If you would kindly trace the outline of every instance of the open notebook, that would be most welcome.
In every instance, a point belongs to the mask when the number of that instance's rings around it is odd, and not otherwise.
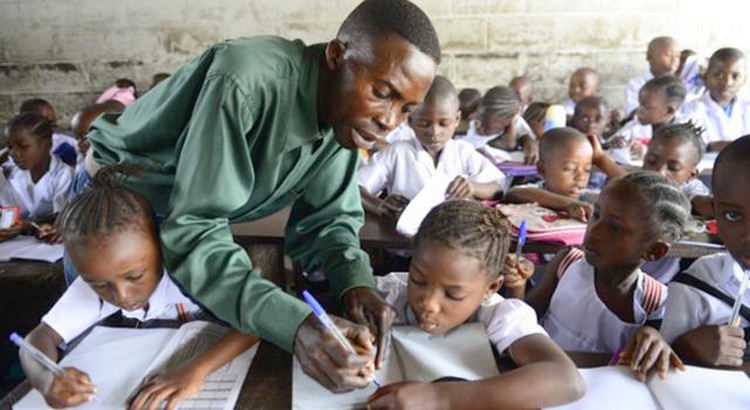
[[[646,383],[636,380],[630,368],[623,366],[609,366],[586,369],[579,369],[586,383],[586,394],[580,401],[553,408],[557,410],[568,409],[584,410],[605,409],[609,410],[628,409],[647,410],[651,409],[676,410],[701,410],[714,409],[729,410],[750,409],[750,379],[744,372],[709,369],[687,365],[685,372],[671,371],[664,380],[654,375]]]
[[[54,262],[62,258],[64,250],[62,244],[48,244],[40,240],[33,236],[20,235],[8,241],[0,242],[0,262],[5,262],[14,259],[19,259],[36,260],[50,262]]]
[[[384,385],[400,381],[433,381],[446,377],[455,377],[468,380],[477,380],[495,376],[499,374],[484,325],[480,323],[464,324],[445,335],[431,335],[418,328],[409,326],[393,327],[391,348],[384,367],[375,374]],[[292,408],[297,409],[351,409],[366,408],[367,399],[377,388],[373,385],[359,390],[338,394],[330,392],[304,373],[295,357],[293,365],[293,387]]]
[[[227,328],[208,322],[197,321],[184,324],[178,329],[141,329],[97,327],[59,363],[64,367],[73,366],[87,373],[98,388],[98,395],[103,402],[91,402],[76,408],[89,409],[110,409],[127,408],[126,403],[136,394],[141,383],[149,375],[182,365],[215,343],[227,332]],[[233,409],[248,370],[257,350],[257,344],[208,376],[200,393],[194,397],[181,403],[179,408],[204,409]],[[32,391],[15,405],[13,409],[37,409],[48,408],[43,398],[36,390]]]

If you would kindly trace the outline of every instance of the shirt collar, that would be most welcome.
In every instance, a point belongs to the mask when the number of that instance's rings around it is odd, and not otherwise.
[[[324,58],[326,43],[309,45],[304,51],[300,66],[301,70],[299,77],[298,94],[299,101],[296,102],[300,121],[294,124],[286,138],[283,148],[284,153],[290,151],[316,140],[331,136],[333,130],[330,125],[320,126],[318,118],[318,93],[320,64]]]
[[[161,279],[149,299],[145,307],[134,311],[128,311],[122,310],[122,314],[124,317],[135,318],[144,321],[158,316],[173,304],[176,299],[170,298],[169,291],[169,285],[170,277],[166,270],[163,270]]]

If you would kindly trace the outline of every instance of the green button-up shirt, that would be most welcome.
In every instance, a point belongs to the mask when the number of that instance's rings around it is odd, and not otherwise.
[[[368,256],[359,247],[358,233],[365,219],[355,178],[358,154],[338,144],[331,127],[319,125],[317,103],[319,65],[324,61],[324,45],[307,46],[275,37],[256,37],[222,42],[184,66],[167,80],[143,96],[121,114],[106,114],[97,120],[88,136],[99,164],[129,163],[140,166],[139,174],[128,179],[128,184],[148,198],[156,211],[167,216],[160,230],[165,265],[181,284],[216,315],[242,331],[259,333],[262,337],[290,351],[298,326],[311,311],[305,304],[261,277],[261,272],[253,266],[245,250],[234,243],[228,224],[258,219],[293,204],[286,232],[287,253],[306,268],[320,262],[335,293],[340,296],[352,287],[375,287]]]

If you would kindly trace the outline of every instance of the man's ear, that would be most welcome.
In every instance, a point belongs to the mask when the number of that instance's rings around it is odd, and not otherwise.
[[[666,255],[670,248],[670,245],[664,242],[659,241],[653,244],[645,253],[644,258],[647,261],[656,261],[660,259]]]
[[[329,42],[326,48],[325,57],[326,61],[326,65],[329,70],[333,71],[340,67],[344,65],[345,61],[344,57],[347,49],[347,45],[338,39],[334,39]]]

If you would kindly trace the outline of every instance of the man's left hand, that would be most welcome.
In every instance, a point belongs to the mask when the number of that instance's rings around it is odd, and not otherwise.
[[[390,341],[390,332],[392,324],[396,317],[396,312],[394,308],[386,303],[379,294],[370,288],[362,287],[351,289],[345,293],[343,298],[346,315],[356,322],[368,326],[372,334],[375,335],[377,343],[377,352],[375,360],[375,365],[376,369],[380,369],[387,353]]]

